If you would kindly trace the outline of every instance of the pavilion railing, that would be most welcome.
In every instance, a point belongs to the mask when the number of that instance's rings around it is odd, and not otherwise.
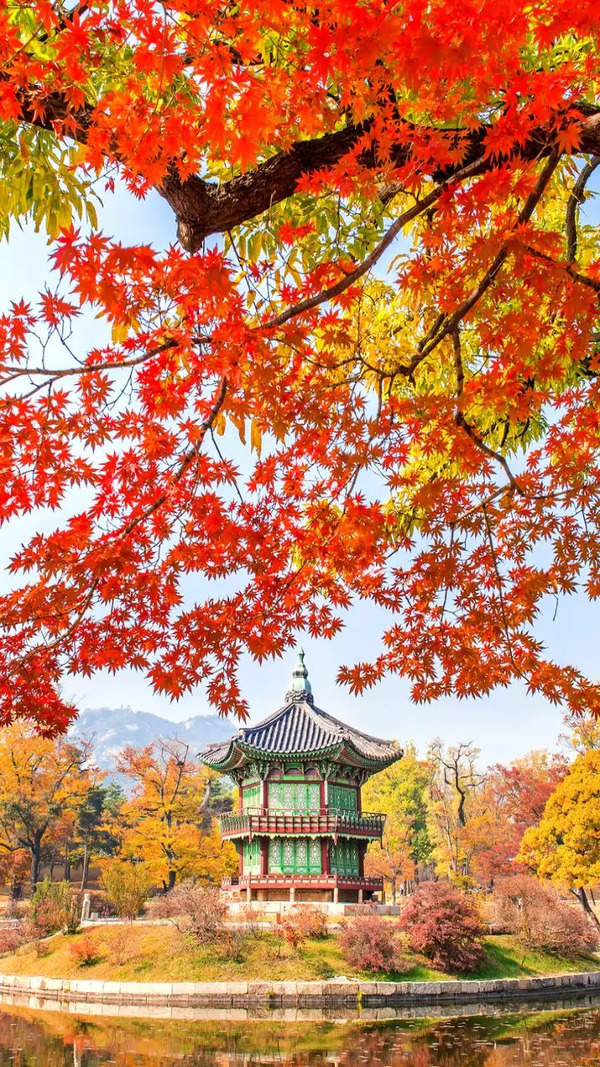
[[[348,888],[356,888],[379,892],[383,890],[383,879],[379,877],[361,876],[333,872],[329,874],[294,874],[279,872],[271,872],[264,875],[256,873],[238,875],[231,878],[224,879],[222,885],[223,889],[245,889],[250,887],[277,888],[275,887],[288,888],[290,884],[303,885],[312,885],[319,888],[334,888],[338,886]]]
[[[357,812],[335,812],[325,809],[318,811],[288,811],[280,809],[247,808],[227,813],[220,817],[221,834],[225,837],[264,835],[346,835],[379,839],[382,835],[386,816],[379,813]]]

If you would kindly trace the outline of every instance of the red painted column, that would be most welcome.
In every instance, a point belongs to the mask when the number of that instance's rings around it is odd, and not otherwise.
[[[262,786],[262,796],[261,805],[264,811],[268,808],[268,784],[266,779],[263,779],[261,784]]]
[[[366,842],[359,842],[358,847],[358,861],[359,875],[361,878],[364,877],[364,860],[366,848]]]
[[[241,876],[243,873],[243,841],[240,840],[236,842],[236,845],[238,852],[239,875]]]
[[[362,810],[362,805],[361,788],[359,785],[357,788],[357,811],[359,814]]]
[[[321,839],[321,854],[322,874],[328,877],[330,873],[329,852],[329,840],[325,837]]]
[[[260,844],[260,871],[261,877],[265,877],[268,872],[268,848],[269,838],[263,837]]]

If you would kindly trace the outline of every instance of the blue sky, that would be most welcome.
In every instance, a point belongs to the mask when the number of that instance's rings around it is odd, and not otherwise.
[[[350,612],[345,630],[332,642],[302,639],[317,704],[366,731],[404,741],[413,738],[422,751],[436,735],[451,743],[469,739],[479,746],[487,762],[507,761],[533,748],[554,747],[564,724],[561,710],[516,685],[481,700],[444,699],[433,704],[416,706],[410,702],[408,683],[393,677],[357,699],[335,684],[338,665],[375,656],[384,621],[374,606],[360,607]],[[92,679],[66,678],[64,693],[80,707],[125,706],[153,712],[177,720],[210,711],[202,690],[195,690],[176,705],[153,693],[143,676],[127,671],[114,676],[99,674]],[[553,658],[576,665],[594,679],[598,677],[598,608],[579,596],[561,602],[555,620],[551,608],[541,624],[540,634]],[[101,217],[103,230],[126,243],[151,243],[159,247],[168,245],[175,235],[171,211],[157,196],[140,203],[124,193],[106,196]],[[48,250],[44,236],[15,230],[10,245],[0,244],[0,307],[5,308],[11,299],[31,298],[46,278]],[[247,659],[241,665],[241,682],[256,721],[278,706],[286,689],[295,656],[290,653],[285,659],[260,666]],[[18,530],[0,530],[0,557],[3,561],[34,528],[34,523],[21,523]]]

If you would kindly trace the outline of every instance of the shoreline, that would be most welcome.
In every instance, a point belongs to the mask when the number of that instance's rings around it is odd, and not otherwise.
[[[80,1014],[122,1015],[151,1018],[203,1018],[296,1017],[333,1016],[350,1011],[360,1018],[400,1017],[404,1013],[427,1007],[460,1010],[461,1006],[480,1004],[500,1005],[504,1002],[549,1001],[600,996],[600,974],[600,970],[537,977],[487,980],[456,980],[420,982],[356,981],[340,978],[323,981],[273,981],[257,980],[227,982],[136,982],[49,978],[40,976],[0,975],[0,1004]]]

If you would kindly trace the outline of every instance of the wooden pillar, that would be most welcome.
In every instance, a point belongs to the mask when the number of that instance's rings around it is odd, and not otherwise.
[[[238,853],[238,872],[240,876],[243,874],[243,841],[241,840],[236,842],[236,846]]]
[[[362,888],[358,890],[358,904],[362,904],[364,900],[364,892]]]
[[[289,890],[289,900],[290,904],[294,904],[295,902],[295,887],[292,885]]]
[[[359,842],[358,847],[358,871],[360,878],[364,877],[364,859],[367,846],[365,842]]]
[[[261,785],[262,789],[261,800],[261,806],[264,811],[268,808],[268,784],[266,779],[262,779]]]
[[[268,872],[268,851],[269,839],[265,837],[260,839],[260,871],[261,877],[265,877]]]
[[[322,874],[329,877],[330,871],[329,842],[326,837],[321,839],[321,864]]]
[[[361,788],[360,783],[357,788],[357,812],[361,814],[362,808],[362,803]]]

